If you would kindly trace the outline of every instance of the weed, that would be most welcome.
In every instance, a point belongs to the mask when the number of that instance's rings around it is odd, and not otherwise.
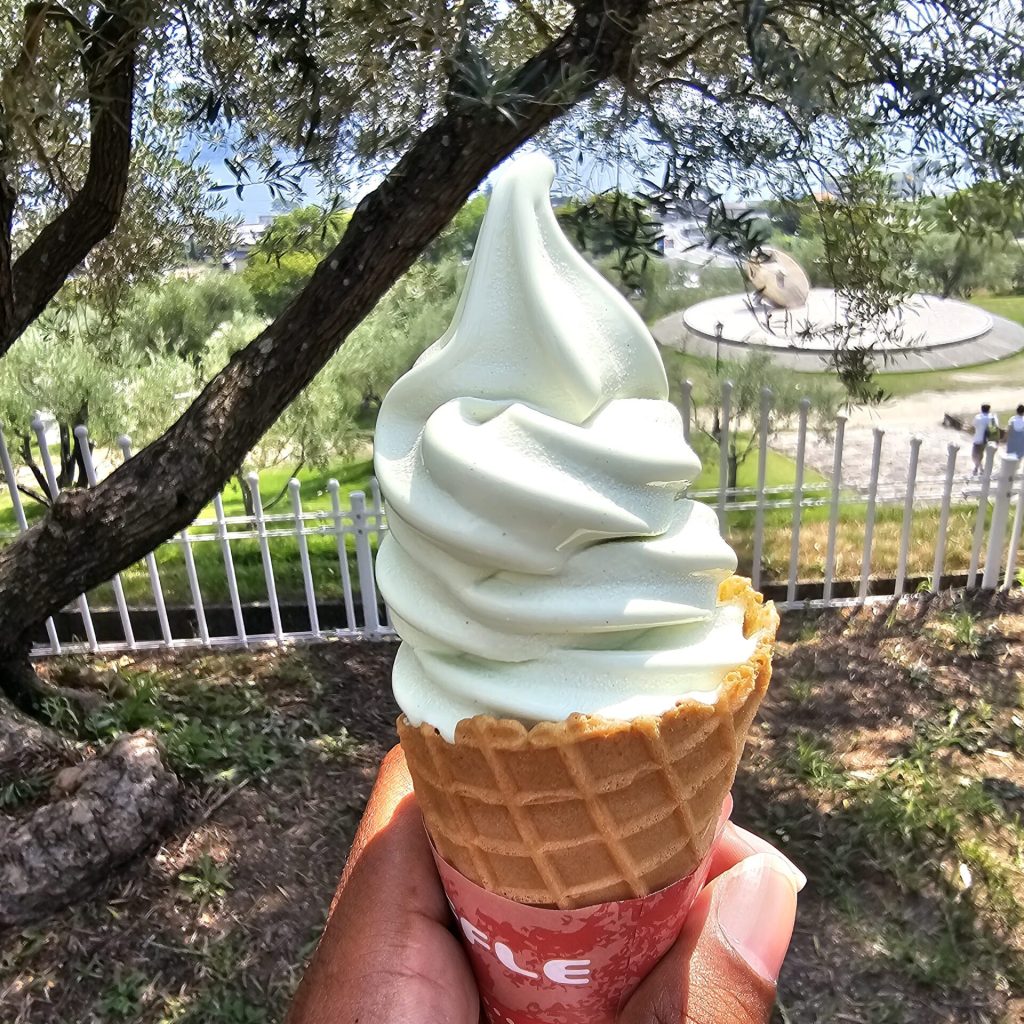
[[[846,775],[836,763],[830,750],[816,737],[806,732],[800,731],[795,737],[789,752],[789,763],[794,774],[803,781],[817,789],[836,790],[842,788],[846,782]]]
[[[232,887],[229,880],[230,873],[226,866],[222,866],[208,853],[203,853],[189,868],[179,874],[178,879],[183,893],[190,902],[198,903],[202,907],[210,903],[218,903]]]
[[[899,603],[894,600],[886,617],[884,624],[886,631],[891,631],[898,621],[900,608]]]
[[[993,707],[979,700],[971,709],[965,712],[955,707],[948,710],[944,719],[940,721],[924,721],[918,723],[917,733],[925,742],[924,755],[943,749],[958,749],[966,753],[976,753],[986,748],[992,739],[994,716]]]
[[[284,719],[273,713],[258,690],[238,684],[206,685],[186,679],[177,691],[166,688],[158,675],[142,673],[125,677],[126,693],[81,720],[66,701],[52,700],[47,714],[51,723],[88,740],[109,741],[124,732],[147,728],[161,735],[172,767],[184,776],[223,782],[242,776],[266,776],[298,749],[298,734],[311,723]]]
[[[0,811],[9,810],[33,801],[47,789],[47,780],[39,777],[27,777],[13,780],[0,785]]]
[[[341,727],[333,732],[320,735],[313,740],[310,745],[316,752],[319,758],[324,761],[348,761],[357,753],[360,748],[359,742],[351,736],[345,728]]]
[[[812,700],[814,695],[815,685],[812,680],[802,679],[790,681],[787,688],[787,696],[793,701],[798,704],[805,704]]]
[[[264,1003],[253,1002],[242,992],[233,988],[220,988],[206,992],[190,1006],[184,1015],[174,1018],[176,1024],[268,1024],[271,1020],[270,1011]]]
[[[812,641],[817,637],[820,626],[820,622],[818,617],[809,617],[805,616],[802,620],[800,624],[798,636],[801,643],[806,643]]]
[[[137,970],[122,971],[117,969],[113,978],[98,1001],[97,1007],[101,1020],[109,1020],[116,1021],[137,1019],[142,1008],[148,980],[144,974]]]
[[[72,703],[64,696],[49,696],[40,701],[40,711],[42,718],[57,730],[75,733],[80,729],[82,723],[79,715]]]
[[[954,647],[963,652],[973,659],[983,658],[992,641],[990,634],[980,626],[978,616],[974,613],[967,609],[961,609],[950,614],[947,621],[951,640]]]
[[[921,657],[916,662],[907,668],[907,677],[909,682],[918,689],[927,686],[931,681],[931,670]]]

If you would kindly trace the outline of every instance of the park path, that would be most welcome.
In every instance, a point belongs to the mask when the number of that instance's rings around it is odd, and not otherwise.
[[[942,426],[943,414],[948,413],[970,419],[984,400],[998,410],[1010,409],[1024,401],[1024,381],[1016,387],[996,387],[973,380],[959,389],[925,392],[892,400],[878,407],[857,407],[850,412],[845,433],[842,466],[843,483],[862,490],[868,487],[873,441],[873,429],[878,426],[885,431],[879,475],[879,493],[896,495],[904,493],[908,475],[911,439],[915,436],[922,438],[918,472],[918,499],[925,502],[939,499],[944,478],[948,446],[951,442],[959,445],[954,495],[976,495],[977,487],[971,485],[970,435]],[[807,464],[827,477],[831,477],[834,451],[832,444],[809,434],[805,457]],[[775,438],[771,447],[792,457],[796,454],[797,438],[795,431],[786,431]]]

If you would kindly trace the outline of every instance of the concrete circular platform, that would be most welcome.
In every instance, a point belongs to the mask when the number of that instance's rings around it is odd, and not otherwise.
[[[712,358],[720,351],[721,359],[738,360],[753,352],[768,352],[776,364],[800,371],[820,371],[832,350],[827,341],[827,328],[842,316],[834,295],[829,289],[813,289],[806,307],[792,311],[787,321],[783,311],[775,311],[766,330],[763,311],[755,317],[743,293],[704,301],[660,321],[652,329],[656,340],[670,348]],[[891,356],[885,370],[908,372],[955,368],[999,360],[1024,349],[1024,327],[965,303],[931,296],[913,296],[902,312],[903,346],[884,336],[878,339],[877,351]],[[800,337],[809,322],[814,328],[807,337]],[[722,340],[715,338],[718,323],[722,324]]]

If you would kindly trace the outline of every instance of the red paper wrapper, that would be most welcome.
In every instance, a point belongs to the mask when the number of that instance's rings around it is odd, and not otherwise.
[[[516,903],[482,889],[447,864],[435,851],[434,855],[448,900],[452,907],[476,980],[489,1024],[613,1024],[617,1011],[675,941],[686,917],[708,876],[711,851],[696,871],[672,885],[646,897],[571,910],[544,909]],[[713,850],[727,818],[724,808]]]

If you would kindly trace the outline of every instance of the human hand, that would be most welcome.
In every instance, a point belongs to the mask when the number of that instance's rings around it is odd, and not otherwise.
[[[481,1010],[472,974],[459,940],[450,929],[450,913],[426,838],[401,749],[396,747],[384,759],[334,900],[325,931],[292,1006],[287,1024],[479,1024]],[[619,1024],[767,1024],[774,1000],[775,983],[791,938],[802,875],[789,861],[759,838],[729,822],[713,854],[709,880],[690,913],[679,938],[629,1000],[619,1016]]]

